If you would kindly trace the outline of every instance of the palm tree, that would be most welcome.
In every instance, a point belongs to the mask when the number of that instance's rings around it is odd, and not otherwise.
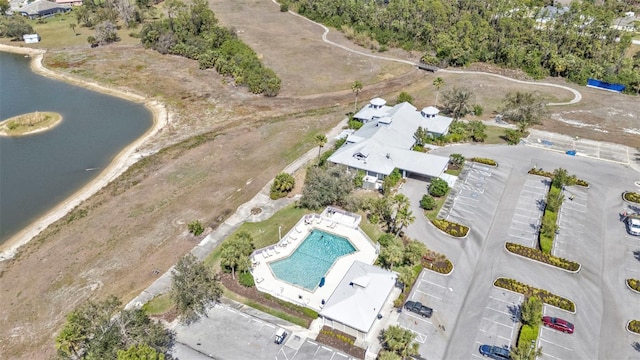
[[[74,35],[77,35],[75,31],[75,29],[77,25],[74,23],[70,23],[69,26],[72,30],[74,33]]]
[[[518,129],[522,134],[531,126],[541,123],[541,119],[546,115],[548,111],[546,105],[538,95],[533,93],[514,92],[516,93],[508,93],[503,100],[504,105],[502,109],[503,119],[516,123]]]
[[[315,136],[316,145],[317,144],[319,148],[318,158],[319,158],[321,153],[321,149],[325,146],[327,142],[327,138],[326,135],[322,134],[319,134]]]
[[[357,113],[357,104],[358,94],[362,91],[363,87],[363,84],[359,81],[354,81],[354,82],[351,87],[352,93],[353,91],[355,95],[354,110],[354,115],[356,111]]]
[[[435,106],[437,106],[439,94],[440,89],[444,86],[444,81],[441,77],[437,77],[433,82],[433,86],[436,88],[437,92],[436,97]]]
[[[472,91],[466,88],[462,87],[456,87],[444,93],[443,92],[444,102],[444,106],[447,111],[454,116],[454,120],[457,120],[465,115],[471,111],[473,105],[472,105],[475,95]]]

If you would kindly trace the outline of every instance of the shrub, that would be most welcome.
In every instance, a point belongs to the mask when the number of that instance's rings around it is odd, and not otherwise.
[[[434,226],[448,234],[457,237],[465,237],[470,229],[466,226],[443,219],[435,219],[431,221]]]
[[[295,187],[295,179],[292,175],[285,172],[281,172],[275,177],[270,189],[270,199],[275,200],[284,197]]]
[[[564,269],[570,271],[576,271],[580,268],[580,264],[566,259],[553,256],[540,250],[524,246],[524,245],[508,242],[505,244],[505,248],[510,252],[516,254],[541,262]]]
[[[408,93],[403,91],[398,96],[396,102],[399,104],[404,102],[413,103],[413,97],[409,94]]]
[[[640,203],[640,193],[630,192],[625,192],[623,195],[624,200],[637,203]]]
[[[533,287],[509,278],[505,278],[499,277],[494,282],[494,286],[502,288],[528,296],[536,296],[545,303],[570,312],[576,312],[575,305],[572,301],[554,294],[546,290]]]
[[[517,130],[511,129],[506,129],[505,132],[505,136],[504,134],[505,139],[509,145],[517,145],[520,141],[523,135],[523,133]]]
[[[468,160],[479,163],[492,166],[498,166],[497,162],[495,160],[487,158],[483,158],[475,157]]]
[[[254,287],[255,285],[254,279],[251,273],[248,272],[244,272],[239,274],[238,278],[238,282],[242,285],[246,287]]]
[[[204,232],[204,228],[202,224],[199,220],[195,220],[188,224],[188,231],[194,235],[194,236],[198,236],[202,234]]]
[[[538,337],[539,325],[526,325],[526,324],[521,327],[517,342],[518,346],[522,346],[523,343],[527,345],[533,342],[535,343]]]
[[[631,320],[628,324],[627,329],[632,332],[640,334],[640,321],[638,320]]]
[[[626,281],[629,287],[636,291],[640,292],[640,280],[634,279],[626,279]]]
[[[348,125],[349,129],[353,129],[356,130],[360,129],[363,125],[364,124],[360,121],[355,119],[350,119],[348,123]]]
[[[445,195],[449,189],[448,183],[444,180],[440,178],[436,178],[431,181],[431,183],[429,187],[429,194],[436,197],[440,197]]]
[[[436,200],[431,196],[427,194],[424,194],[420,202],[420,205],[423,209],[428,210],[434,210],[437,205]]]
[[[473,107],[473,114],[476,116],[481,116],[483,113],[483,107],[481,105],[477,104],[476,103]]]
[[[289,8],[289,7],[288,3],[284,2],[280,5],[280,11],[283,12],[288,12]]]

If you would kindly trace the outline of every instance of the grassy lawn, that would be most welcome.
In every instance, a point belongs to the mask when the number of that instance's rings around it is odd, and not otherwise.
[[[245,298],[237,294],[225,289],[224,296],[228,298],[241,303],[263,312],[290,322],[305,328],[309,328],[309,321],[297,316],[282,312],[263,305],[251,300]]]
[[[85,27],[77,26],[77,20],[73,11],[69,13],[56,15],[45,19],[37,20],[26,20],[33,27],[34,31],[40,35],[41,41],[34,45],[39,48],[58,48],[74,46],[89,46],[87,40],[88,36],[95,36],[95,30]],[[129,36],[129,33],[138,32],[140,29],[129,29],[123,27],[117,31],[120,40],[119,44],[139,44],[141,40]],[[76,24],[75,31],[70,26],[70,24]]]
[[[174,305],[168,293],[162,294],[155,297],[150,301],[143,305],[142,309],[149,315],[158,315],[163,314],[169,311]]]
[[[245,222],[234,232],[227,238],[231,238],[241,231],[246,231],[252,236],[256,250],[279,242],[279,228],[281,225],[281,233],[283,237],[305,214],[311,213],[306,209],[298,208],[293,204],[275,213],[272,217],[264,221],[252,223],[250,222]],[[217,247],[204,261],[207,266],[215,266],[218,262],[220,254],[220,247]]]
[[[433,210],[429,211],[425,211],[425,213],[426,217],[430,220],[432,220],[436,219],[438,214],[446,199],[449,194],[450,190],[448,190],[446,195],[439,198],[433,197],[436,201],[436,206]]]
[[[484,143],[487,144],[507,144],[506,140],[505,140],[501,137],[504,136],[505,128],[503,127],[487,125],[485,131],[487,138],[486,138]]]

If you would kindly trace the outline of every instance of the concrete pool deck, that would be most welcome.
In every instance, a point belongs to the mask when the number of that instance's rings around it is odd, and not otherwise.
[[[252,272],[258,290],[283,300],[318,311],[323,307],[322,300],[328,300],[352,264],[356,260],[372,265],[378,255],[379,249],[358,226],[360,219],[352,214],[335,209],[327,208],[319,215],[307,215],[300,219],[297,224],[274,245],[256,250],[251,257],[253,263]],[[313,291],[291,284],[276,277],[270,268],[269,263],[289,257],[315,228],[316,229],[348,239],[356,249],[354,253],[343,256],[337,259],[325,275],[325,286],[317,287]]]

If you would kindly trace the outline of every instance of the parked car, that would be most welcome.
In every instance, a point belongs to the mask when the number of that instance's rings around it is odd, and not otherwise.
[[[431,318],[433,311],[433,309],[423,305],[419,302],[411,301],[407,301],[404,306],[405,308],[406,309],[410,311],[420,315],[423,317]]]
[[[504,347],[493,346],[485,344],[480,346],[479,351],[483,356],[488,357],[492,359],[499,360],[510,360],[511,358],[509,349],[506,346]]]
[[[276,331],[274,342],[279,345],[283,343],[288,334],[287,333],[284,329],[280,328]]]
[[[543,325],[554,329],[560,331],[570,334],[574,333],[574,325],[567,321],[556,317],[544,316],[543,319]]]
[[[640,215],[638,214],[635,214],[631,215],[627,215],[625,221],[628,233],[632,235],[639,236],[640,236]]]

